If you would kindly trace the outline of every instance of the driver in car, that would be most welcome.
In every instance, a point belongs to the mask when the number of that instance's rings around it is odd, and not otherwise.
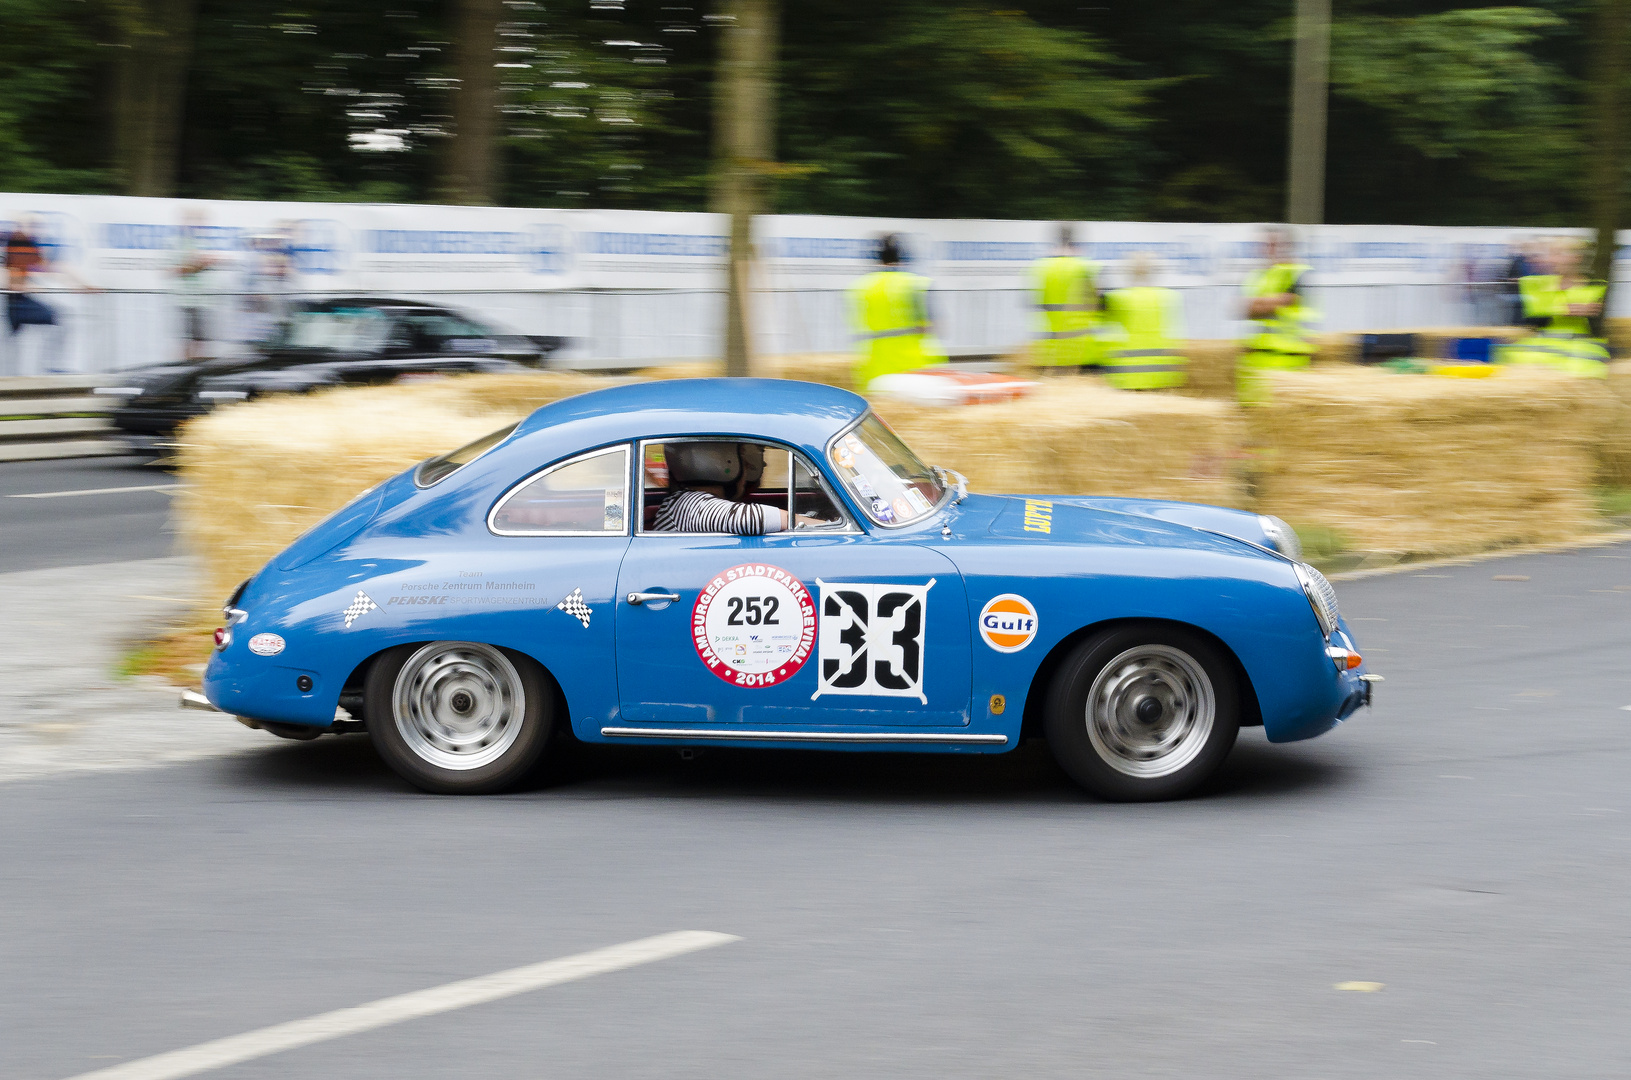
[[[757,487],[765,471],[764,447],[758,444],[710,442],[665,443],[664,454],[672,490],[659,509],[653,527],[654,531],[757,535],[788,530],[790,524],[785,509],[744,501]],[[796,523],[818,525],[827,523],[800,515]]]

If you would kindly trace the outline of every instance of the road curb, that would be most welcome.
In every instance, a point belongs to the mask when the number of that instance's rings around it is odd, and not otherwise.
[[[1427,569],[1460,566],[1513,557],[1568,552],[1631,542],[1631,530],[1618,530],[1609,533],[1546,544],[1504,549],[1436,559],[1401,563],[1390,566],[1352,570],[1327,575],[1328,579],[1334,581],[1349,581],[1381,576],[1409,573]]]

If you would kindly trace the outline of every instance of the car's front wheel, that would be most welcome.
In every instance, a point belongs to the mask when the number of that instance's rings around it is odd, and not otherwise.
[[[1220,766],[1234,744],[1239,728],[1238,688],[1234,670],[1214,645],[1197,633],[1164,624],[1130,624],[1106,630],[1080,643],[1058,669],[1047,700],[1045,726],[1048,743],[1059,765],[1085,789],[1103,798],[1118,801],[1143,801],[1176,798],[1191,792]]]
[[[547,675],[532,660],[511,651],[473,642],[443,641],[394,648],[377,659],[366,680],[364,708],[368,729],[377,752],[396,773],[427,792],[451,794],[484,794],[506,789],[521,780],[539,760],[550,737],[555,697]]]

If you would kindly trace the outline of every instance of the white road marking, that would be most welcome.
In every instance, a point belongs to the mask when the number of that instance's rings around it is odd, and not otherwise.
[[[11,494],[6,497],[12,498],[52,498],[99,495],[125,492],[172,491],[186,486],[181,484],[154,484],[156,485],[131,486],[46,492]]]
[[[1626,711],[1631,712],[1631,705],[1619,707],[1621,711]]]
[[[170,1080],[381,1027],[498,1000],[513,995],[645,964],[741,940],[738,936],[708,931],[677,931],[374,1001],[363,1005],[296,1020],[79,1075],[71,1080]]]

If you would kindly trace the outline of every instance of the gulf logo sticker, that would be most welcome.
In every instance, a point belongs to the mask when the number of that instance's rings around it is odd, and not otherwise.
[[[1016,594],[1000,594],[986,603],[982,609],[978,620],[980,635],[987,645],[998,652],[1011,653],[1023,650],[1034,640],[1038,632],[1039,620],[1035,607],[1025,598]]]

